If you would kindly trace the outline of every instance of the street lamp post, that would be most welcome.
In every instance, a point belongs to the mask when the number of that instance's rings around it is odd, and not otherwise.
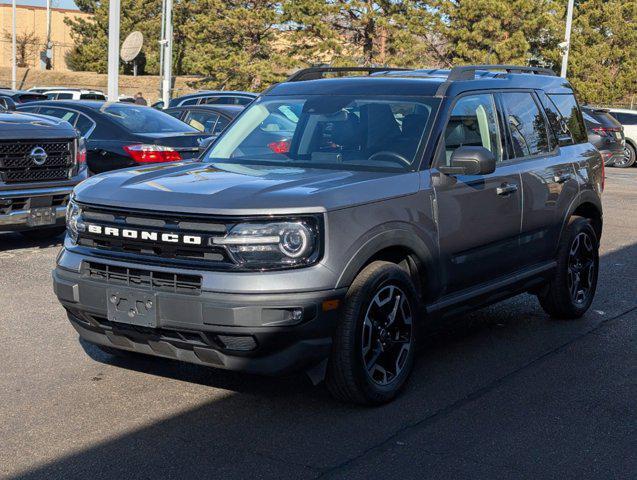
[[[12,75],[11,86],[14,91],[17,85],[17,59],[16,36],[16,0],[13,0],[12,3]]]
[[[107,92],[108,100],[112,102],[118,101],[119,60],[120,40],[120,0],[111,0],[109,4],[108,60],[108,85]]]
[[[170,93],[172,81],[172,53],[173,35],[172,20],[173,0],[166,0],[164,36],[165,46],[164,44],[165,49],[163,61],[164,73],[163,71],[162,99],[165,107],[167,107],[170,100]]]
[[[561,70],[561,77],[566,78],[570,45],[573,12],[574,4],[574,0],[569,0],[567,10],[566,27],[564,47]]]

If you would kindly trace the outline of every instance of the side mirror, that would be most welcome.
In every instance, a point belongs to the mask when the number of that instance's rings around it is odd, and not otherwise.
[[[449,166],[445,165],[439,166],[438,169],[441,173],[452,175],[486,175],[494,172],[496,167],[496,162],[494,154],[490,151],[483,147],[471,146],[458,147],[454,152],[451,157]]]

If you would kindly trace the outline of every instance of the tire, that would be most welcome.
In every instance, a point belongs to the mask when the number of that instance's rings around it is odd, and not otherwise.
[[[21,235],[30,240],[42,240],[51,239],[59,236],[65,232],[65,227],[51,227],[34,230],[27,230],[19,232]]]
[[[634,165],[637,159],[637,152],[634,146],[628,143],[626,143],[624,150],[624,158],[620,161],[616,161],[614,164],[615,167],[624,168],[628,168]]]
[[[391,401],[404,386],[413,368],[416,345],[416,326],[414,322],[419,312],[418,297],[409,275],[394,263],[377,261],[364,268],[355,279],[347,293],[333,342],[332,351],[328,362],[326,385],[331,394],[341,401],[366,405],[378,405]]]
[[[599,270],[599,242],[590,222],[586,219],[581,217],[572,217],[558,247],[557,266],[555,276],[548,285],[538,296],[541,305],[545,312],[554,318],[563,319],[574,319],[582,317],[590,307],[595,294]]]

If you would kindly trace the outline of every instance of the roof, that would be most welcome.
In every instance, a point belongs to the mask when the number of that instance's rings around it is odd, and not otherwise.
[[[314,67],[297,72],[285,82],[276,85],[267,90],[263,95],[317,95],[321,94],[342,95],[358,94],[369,95],[434,96],[455,96],[466,91],[481,90],[527,88],[541,89],[549,93],[571,93],[572,89],[566,80],[556,76],[550,71],[542,68],[499,65],[486,65],[484,66],[462,66],[448,70],[430,69],[410,70],[385,67]],[[324,78],[324,73],[346,73],[363,72],[369,75],[345,76],[333,78]]]
[[[39,101],[34,101],[20,106],[27,106],[31,107],[35,106],[39,106],[62,107],[79,110],[99,110],[105,105],[115,105],[134,108],[135,107],[140,107],[140,105],[123,102],[111,102],[95,100],[43,100]]]

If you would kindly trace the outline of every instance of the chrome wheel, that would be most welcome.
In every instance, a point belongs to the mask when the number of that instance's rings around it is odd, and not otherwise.
[[[372,299],[365,313],[361,340],[363,363],[366,372],[371,381],[379,385],[386,385],[392,382],[406,366],[413,340],[412,315],[410,304],[404,292],[398,286],[388,285],[381,288]]]
[[[635,163],[636,159],[635,157],[636,153],[634,149],[630,145],[626,144],[624,148],[624,155],[622,159],[615,161],[614,166],[622,168],[630,167]]]
[[[595,254],[593,239],[586,232],[581,232],[574,238],[569,252],[568,271],[568,286],[571,298],[575,305],[582,305],[586,303],[594,286],[596,269]]]

